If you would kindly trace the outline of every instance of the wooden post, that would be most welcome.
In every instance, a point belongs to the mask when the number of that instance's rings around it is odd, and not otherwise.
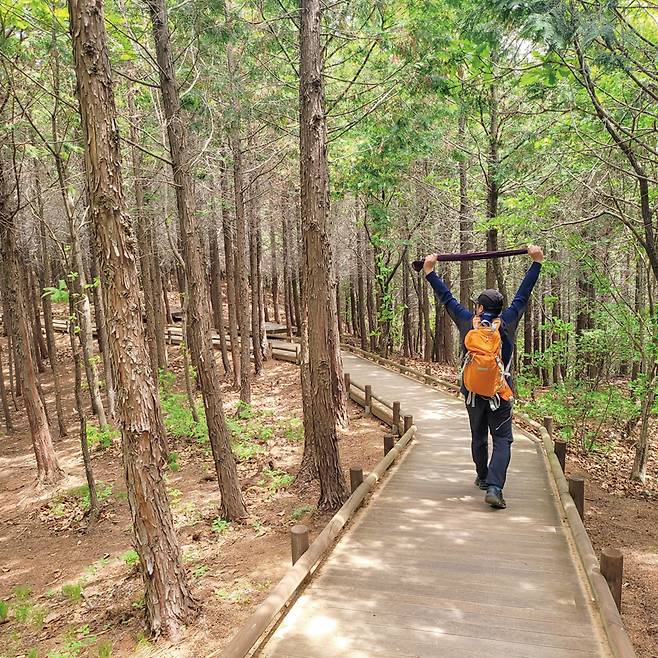
[[[364,389],[365,393],[365,414],[368,415],[371,413],[372,401],[372,389],[371,385],[365,385]]]
[[[303,525],[295,525],[290,531],[291,542],[292,564],[294,565],[309,548],[309,532],[307,527]]]
[[[351,467],[350,470],[350,479],[351,493],[353,493],[360,485],[363,481],[363,469],[360,467]]]
[[[344,379],[347,398],[348,400],[350,399],[351,383],[351,377],[349,372],[345,372],[344,375]]]
[[[553,437],[553,417],[551,416],[545,416],[543,422],[544,426],[546,429],[552,441]]]
[[[581,519],[584,519],[584,488],[585,482],[584,477],[574,475],[568,477],[569,492],[575,504]]]
[[[567,443],[565,441],[557,440],[554,443],[554,451],[557,457],[562,469],[563,473],[565,472],[565,468],[567,447]]]
[[[403,420],[403,433],[405,433],[410,429],[413,424],[413,416],[411,415],[404,415]]]
[[[386,434],[385,436],[384,434],[384,456],[386,456],[394,446],[395,440],[394,441],[394,436],[390,434]]]
[[[622,582],[623,578],[623,555],[620,550],[612,548],[607,548],[602,550],[600,558],[600,570],[607,582],[618,609],[621,613]]]
[[[392,406],[393,412],[393,429],[396,434],[399,434],[400,416],[400,401],[394,401]]]

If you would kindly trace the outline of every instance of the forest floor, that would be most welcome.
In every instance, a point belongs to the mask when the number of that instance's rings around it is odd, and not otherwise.
[[[222,647],[290,566],[289,528],[302,522],[311,529],[311,540],[331,517],[314,509],[319,494],[316,483],[302,489],[292,481],[302,455],[303,437],[298,367],[271,360],[253,384],[253,407],[241,418],[236,414],[238,395],[225,385],[225,406],[231,427],[241,435],[239,472],[250,515],[243,524],[228,523],[218,518],[219,493],[207,443],[186,439],[171,440],[176,459],[166,476],[177,531],[193,592],[202,605],[200,616],[176,646],[149,640],[145,632],[143,588],[131,542],[131,529],[118,437],[105,449],[93,447],[93,465],[102,503],[99,521],[90,527],[85,509],[88,505],[73,403],[73,386],[69,376],[61,381],[70,436],[54,441],[58,456],[68,478],[55,490],[34,488],[35,464],[24,414],[15,414],[17,433],[0,438],[0,606],[6,601],[9,610],[0,608],[0,657],[58,658],[135,656],[200,657]],[[339,433],[343,467],[359,465],[369,472],[381,457],[383,426],[349,402],[350,428]],[[59,336],[58,345],[65,363],[71,363],[67,336]],[[182,372],[179,351],[171,349],[173,371]],[[52,395],[52,380],[44,374],[42,384],[49,401]]]
[[[587,450],[570,442],[567,463],[567,473],[586,476],[586,506],[585,525],[597,555],[605,548],[618,548],[624,553],[624,574],[622,600],[622,618],[639,658],[658,658],[658,622],[655,617],[658,606],[658,458],[656,447],[658,443],[658,422],[654,418],[651,430],[651,443],[646,483],[632,482],[629,478],[634,458],[637,427],[630,436],[622,438],[613,426],[601,428],[610,439],[605,451]],[[413,359],[406,359],[405,364],[423,374],[428,364],[434,376],[457,384],[456,368]]]

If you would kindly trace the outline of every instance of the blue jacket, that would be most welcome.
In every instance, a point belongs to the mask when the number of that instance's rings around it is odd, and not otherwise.
[[[541,263],[533,262],[526,274],[512,302],[500,315],[501,321],[502,357],[506,367],[511,364],[515,343],[515,337],[519,322],[527,306],[532,291],[538,279],[541,269]],[[439,302],[445,305],[447,312],[458,328],[460,336],[462,356],[465,352],[464,339],[469,330],[472,329],[473,312],[463,306],[455,299],[445,282],[433,271],[425,277],[431,285]],[[495,318],[496,314],[484,312],[482,318],[490,321]]]

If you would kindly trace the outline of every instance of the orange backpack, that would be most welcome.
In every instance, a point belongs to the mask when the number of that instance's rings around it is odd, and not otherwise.
[[[469,393],[491,398],[498,396],[505,400],[512,399],[513,393],[505,378],[505,367],[502,360],[502,341],[500,331],[501,319],[496,317],[491,323],[482,321],[480,317],[476,315],[473,319],[473,328],[466,334],[464,342],[466,350],[466,354],[462,370],[462,382]]]

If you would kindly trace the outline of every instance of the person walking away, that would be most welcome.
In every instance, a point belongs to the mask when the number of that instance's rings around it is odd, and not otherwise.
[[[517,329],[541,270],[543,253],[539,246],[528,245],[528,254],[533,260],[511,304],[503,311],[503,297],[497,289],[487,289],[477,296],[475,313],[461,305],[455,298],[446,284],[434,271],[437,254],[428,255],[424,260],[423,271],[439,302],[445,306],[448,314],[459,330],[462,352],[461,389],[465,399],[471,430],[471,451],[476,470],[475,485],[486,491],[485,502],[497,509],[507,508],[503,492],[511,456],[512,432],[513,384],[510,372]],[[493,449],[489,460],[489,432],[492,438]]]

